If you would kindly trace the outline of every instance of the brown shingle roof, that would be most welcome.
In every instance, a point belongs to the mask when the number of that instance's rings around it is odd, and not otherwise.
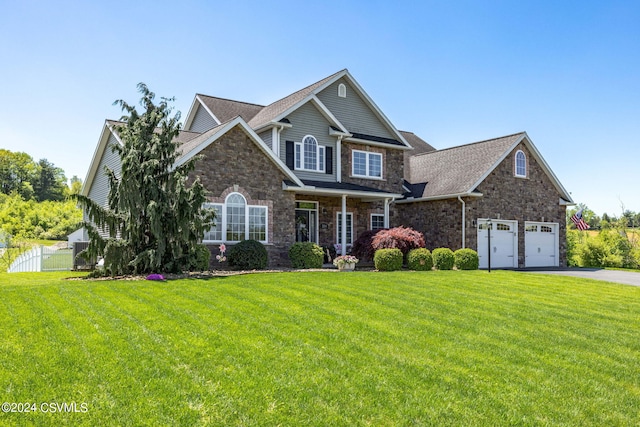
[[[526,133],[519,133],[498,138],[474,143],[425,153],[410,157],[410,175],[408,181],[413,184],[426,183],[423,195],[416,195],[416,197],[434,197],[466,193],[474,190],[473,186],[485,175],[516,142],[524,137]]]
[[[415,155],[420,154],[426,152],[435,151],[436,149],[418,136],[411,132],[405,131],[399,131],[400,133],[405,139],[414,149],[413,151],[406,151],[411,155]]]
[[[411,132],[403,131],[399,131],[404,138],[413,148],[413,150],[407,150],[403,152],[404,158],[404,174],[403,176],[405,180],[409,181],[411,175],[410,171],[411,167],[410,157],[416,155],[421,154],[427,152],[435,151],[435,148],[419,137]]]
[[[196,137],[193,138],[183,143],[178,149],[180,153],[180,157],[184,157],[199,146],[199,145],[205,141],[212,135],[219,131],[227,122],[225,122],[201,134],[195,133]],[[193,133],[192,131],[188,133]]]
[[[200,94],[197,95],[211,112],[216,116],[221,123],[225,122],[239,116],[248,122],[265,107],[261,105],[238,101],[237,101]]]
[[[253,129],[257,129],[266,124],[288,109],[304,99],[315,90],[322,86],[339,74],[346,70],[342,70],[300,90],[265,107],[248,122],[249,126]]]
[[[188,131],[180,130],[175,140],[176,141],[183,145],[188,142],[201,135],[200,133]],[[125,125],[126,123],[121,121],[111,120],[107,119],[106,122],[113,127],[117,134],[117,127]],[[160,132],[162,128],[156,128],[156,132]]]

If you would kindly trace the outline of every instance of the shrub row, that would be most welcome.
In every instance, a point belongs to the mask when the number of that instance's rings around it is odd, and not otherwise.
[[[428,271],[434,268],[440,270],[450,270],[454,267],[460,270],[468,270],[477,269],[479,263],[477,251],[469,249],[460,249],[454,252],[447,248],[436,248],[431,253],[428,249],[421,247],[408,249],[406,255],[400,247],[380,248],[375,251],[373,257],[375,268],[380,271],[395,271],[401,269],[405,260],[409,270]],[[267,251],[263,244],[255,240],[246,240],[240,242],[229,249],[227,256],[229,266],[235,269],[241,269],[250,270],[267,268]],[[293,268],[299,269],[322,268],[327,250],[314,243],[308,242],[297,242],[290,247],[288,254]],[[202,270],[207,269],[210,256],[209,250],[205,246],[199,245],[197,253],[197,258],[194,262],[192,268]],[[406,229],[402,229],[390,234],[382,234],[385,240],[391,235],[415,236],[410,241],[419,243],[420,239]],[[406,250],[411,244],[397,244]],[[394,239],[384,241],[389,243]]]
[[[471,270],[478,269],[479,261],[477,252],[470,249],[459,249],[454,252],[447,248],[439,248],[435,249],[431,252],[425,248],[411,249],[407,255],[407,266],[410,270],[423,271],[428,271],[435,267],[437,270],[450,270],[454,267],[459,270]],[[393,271],[402,269],[403,259],[402,253],[398,248],[392,249],[380,249],[375,252],[374,257],[374,263],[377,270],[382,271]]]

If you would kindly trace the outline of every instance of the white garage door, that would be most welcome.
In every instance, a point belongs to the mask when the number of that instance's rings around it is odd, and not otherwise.
[[[558,254],[559,248],[558,227],[558,223],[529,222],[525,222],[525,267],[555,267],[559,266],[559,258]]]
[[[478,227],[477,231],[478,243],[479,267],[485,270],[488,266],[488,252],[490,247],[491,253],[491,268],[518,268],[518,260],[517,221],[507,220],[498,220],[492,219],[490,227],[488,227],[487,219],[477,219]],[[490,233],[487,231],[490,228]]]

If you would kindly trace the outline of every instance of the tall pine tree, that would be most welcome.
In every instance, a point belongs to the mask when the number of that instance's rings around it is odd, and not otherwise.
[[[106,269],[109,274],[178,272],[190,269],[196,257],[197,245],[213,220],[213,212],[204,209],[205,191],[198,179],[189,181],[189,173],[193,170],[198,157],[178,166],[179,146],[175,139],[181,129],[179,112],[172,116],[172,109],[169,105],[175,98],[161,98],[161,102],[154,104],[155,94],[149,90],[145,84],[140,83],[137,87],[142,96],[140,104],[145,110],[141,113],[121,99],[115,102],[126,113],[121,119],[124,123],[116,128],[122,144],[113,147],[121,161],[121,172],[119,176],[113,170],[105,169],[110,185],[107,207],[100,206],[92,200],[80,195],[76,197],[87,213],[89,221],[84,224],[89,233],[90,241],[86,254],[90,257],[104,256]],[[106,231],[110,237],[106,239],[99,234],[98,230]]]

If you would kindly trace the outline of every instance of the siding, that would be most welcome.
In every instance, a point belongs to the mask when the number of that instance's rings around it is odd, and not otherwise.
[[[317,95],[320,100],[349,131],[387,138],[397,139],[376,115],[364,100],[344,78],[342,78],[332,84]],[[346,98],[338,97],[338,84],[345,84],[347,90],[347,94]]]
[[[88,194],[88,197],[98,204],[106,208],[108,204],[108,196],[110,188],[108,178],[105,172],[105,166],[115,172],[116,176],[120,177],[121,167],[121,163],[118,154],[113,152],[111,147],[118,144],[117,140],[113,134],[110,134],[108,142],[100,160],[97,171]],[[107,233],[100,233],[104,237],[108,237]]]
[[[264,141],[267,146],[273,149],[272,144],[272,131],[273,130],[269,129],[268,130],[259,134],[259,137]]]
[[[189,129],[185,129],[194,132],[202,133],[211,129],[217,125],[217,124],[213,117],[199,104],[196,113]]]
[[[336,182],[336,138],[329,136],[329,123],[325,118],[312,103],[308,102],[295,111],[287,117],[293,126],[292,128],[284,129],[280,136],[280,156],[282,161],[286,163],[286,148],[285,144],[287,140],[299,142],[307,135],[311,135],[315,137],[319,144],[328,147],[333,147],[333,155],[332,161],[334,174],[328,174],[321,172],[293,171],[301,179],[315,180],[319,181],[332,182]]]

